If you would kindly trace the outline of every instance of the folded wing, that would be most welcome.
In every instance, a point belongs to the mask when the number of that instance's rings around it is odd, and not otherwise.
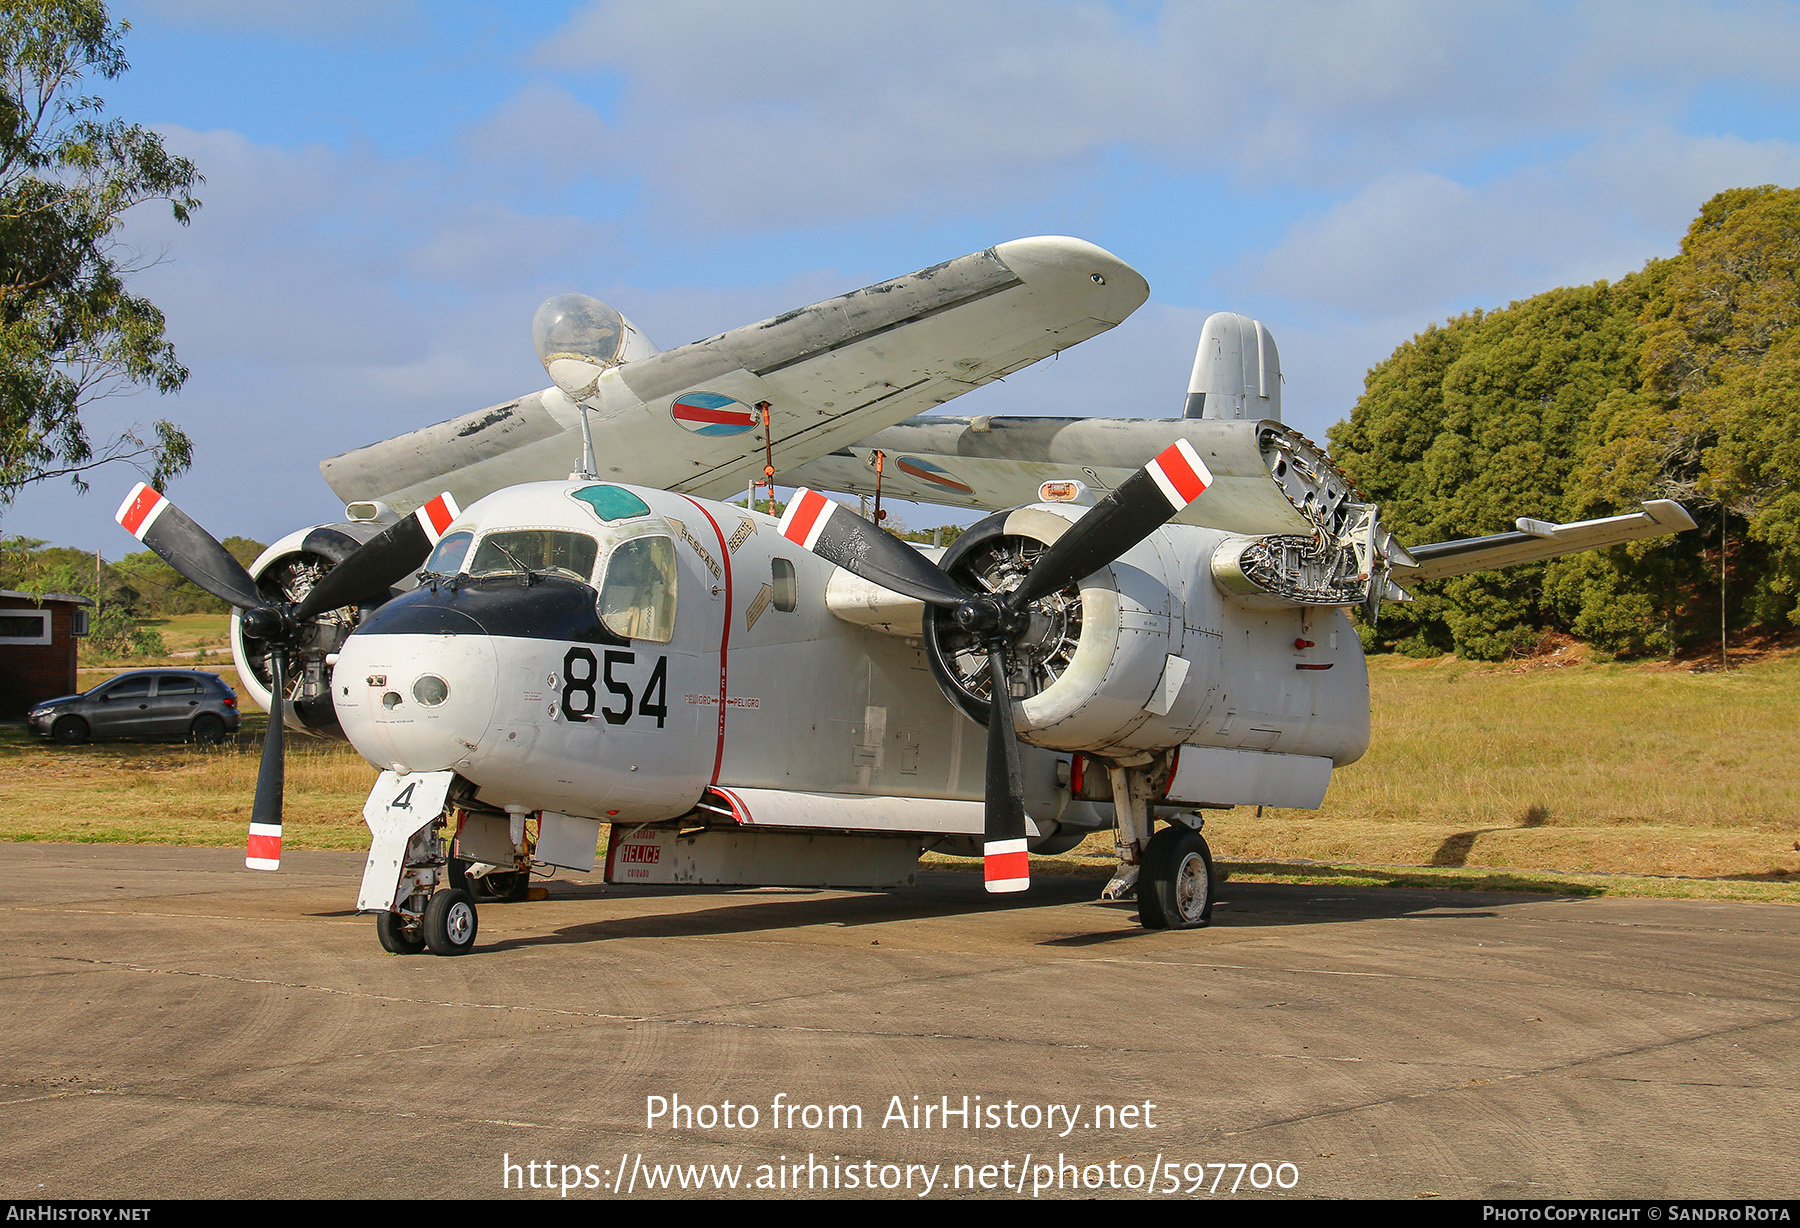
[[[1147,299],[1148,285],[1132,268],[1102,249],[1078,239],[1051,237],[1017,240],[710,338],[610,368],[587,398],[601,474],[704,496],[727,496],[762,476],[765,452],[761,405],[767,404],[775,465],[783,473],[1111,328]],[[580,458],[579,407],[565,393],[553,388],[327,459],[321,467],[328,484],[345,502],[381,501],[405,510],[448,488],[463,504],[513,483],[565,477]]]
[[[1640,512],[1566,524],[1519,518],[1516,531],[1407,548],[1415,567],[1398,561],[1392,576],[1402,584],[1418,580],[1431,580],[1506,567],[1683,531],[1695,527],[1695,521],[1681,505],[1673,501],[1661,500],[1645,502]]]

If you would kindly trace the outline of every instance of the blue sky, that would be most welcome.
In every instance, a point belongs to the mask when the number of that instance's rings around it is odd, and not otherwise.
[[[341,513],[316,470],[320,457],[545,386],[527,332],[533,308],[550,294],[575,289],[606,299],[666,348],[1014,237],[1064,232],[1104,245],[1147,275],[1152,300],[1114,332],[953,404],[954,413],[1178,414],[1200,322],[1214,309],[1260,317],[1282,348],[1285,417],[1317,439],[1352,407],[1367,369],[1429,323],[1561,285],[1617,277],[1674,251],[1701,202],[1727,186],[1800,183],[1800,6],[1790,3],[1249,3],[1045,0],[711,3],[130,0],[127,75],[98,86],[111,114],[154,127],[207,177],[191,228],[144,207],[125,235],[152,263],[132,284],[159,304],[191,380],[178,396],[118,398],[95,408],[95,437],[168,416],[195,438],[196,465],[169,493],[214,533],[272,538]],[[134,546],[110,518],[133,473],[101,470],[86,497],[61,484],[31,490],[0,515],[0,530],[121,555]]]

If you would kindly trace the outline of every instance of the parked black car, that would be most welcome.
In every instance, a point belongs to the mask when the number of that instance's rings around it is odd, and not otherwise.
[[[79,695],[49,700],[35,706],[28,715],[28,727],[35,735],[51,737],[62,744],[81,744],[92,738],[158,739],[165,738],[190,739],[201,744],[216,744],[238,729],[240,722],[236,692],[215,674],[195,670],[155,669],[126,673]]]

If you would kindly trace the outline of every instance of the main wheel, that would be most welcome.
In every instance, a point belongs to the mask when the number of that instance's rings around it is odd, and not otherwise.
[[[494,872],[470,880],[471,890],[477,899],[509,903],[524,900],[528,892],[530,881],[530,872],[514,871],[506,872]]]
[[[469,862],[453,857],[451,861],[450,880],[452,886],[466,891],[477,901],[511,903],[526,899],[529,891],[530,871],[493,871],[480,876],[471,876],[468,872]]]
[[[67,715],[57,719],[52,728],[52,737],[57,743],[65,745],[76,745],[86,743],[91,735],[88,723],[79,716]]]
[[[1214,875],[1210,851],[1203,837],[1186,827],[1177,825],[1164,828],[1153,835],[1146,848],[1137,892],[1142,926],[1151,929],[1179,929],[1203,927],[1210,922],[1214,889]]]
[[[477,934],[478,920],[475,904],[468,892],[455,887],[433,894],[425,910],[422,927],[426,947],[436,955],[456,955],[465,953],[472,949]]]
[[[226,736],[226,726],[222,719],[212,714],[203,714],[194,720],[190,730],[192,740],[199,745],[217,745],[223,742]]]
[[[426,944],[422,937],[408,933],[404,927],[404,919],[400,913],[392,911],[384,911],[376,914],[376,923],[378,938],[383,949],[393,954],[404,955],[418,954],[425,950]]]

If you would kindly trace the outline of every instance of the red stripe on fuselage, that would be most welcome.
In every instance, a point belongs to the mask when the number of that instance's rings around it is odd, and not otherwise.
[[[719,779],[722,763],[728,705],[727,683],[728,647],[733,614],[732,556],[717,522],[704,506],[686,495],[681,495],[705,516],[717,539],[722,560],[725,604],[720,647],[717,741],[714,764],[709,784],[716,785]]]

